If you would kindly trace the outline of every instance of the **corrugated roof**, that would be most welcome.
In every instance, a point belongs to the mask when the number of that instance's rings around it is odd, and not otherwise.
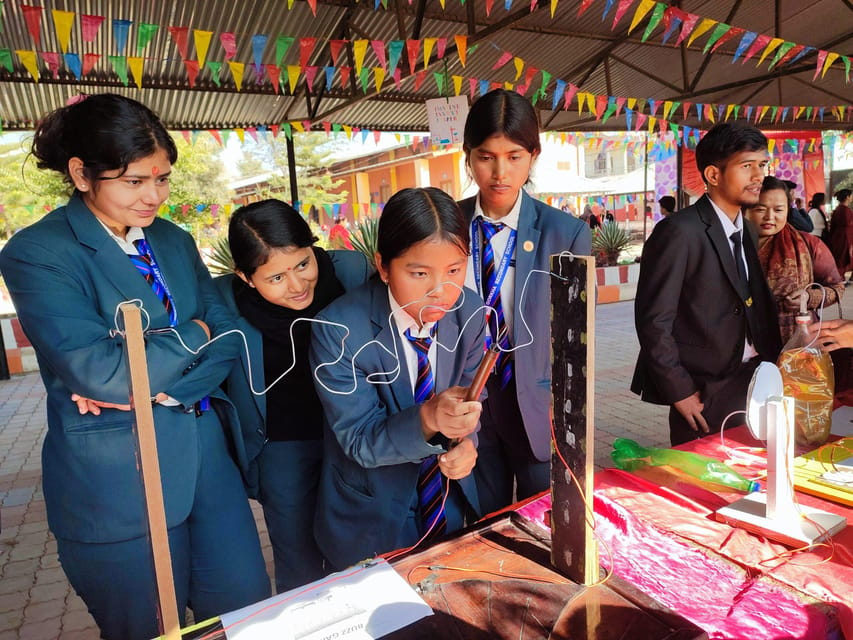
[[[777,0],[686,0],[674,4],[683,11],[814,48],[799,61],[768,70],[768,61],[756,66],[757,56],[745,64],[731,62],[741,38],[731,38],[712,54],[703,52],[708,35],[675,47],[678,31],[662,44],[663,23],[643,42],[648,16],[629,35],[628,28],[640,0],[635,0],[615,28],[611,28],[619,1],[596,0],[578,17],[579,1],[562,0],[552,18],[548,1],[532,7],[526,0],[511,3],[493,2],[487,17],[485,0],[446,0],[446,5],[389,0],[386,7],[369,1],[317,0],[316,17],[307,2],[296,0],[289,10],[282,0],[212,1],[68,0],[60,6],[45,2],[39,19],[39,43],[33,41],[19,0],[7,0],[3,6],[0,48],[9,50],[13,71],[0,66],[0,120],[5,129],[29,129],[38,118],[76,94],[113,91],[139,99],[157,111],[170,127],[184,129],[238,128],[310,120],[318,130],[325,122],[384,131],[425,131],[428,127],[424,100],[439,97],[436,73],[452,93],[455,78],[461,78],[461,92],[479,91],[479,81],[519,83],[531,67],[550,74],[548,93],[539,103],[543,125],[550,130],[618,129],[625,126],[624,116],[603,124],[589,115],[578,116],[577,109],[549,111],[556,79],[577,85],[583,93],[630,98],[758,105],[831,107],[850,104],[851,88],[839,59],[821,79],[813,80],[818,49],[851,56],[853,3],[823,0],[806,3]],[[352,73],[347,87],[341,87],[341,66],[354,66],[345,46],[327,92],[325,67],[332,67],[330,40],[406,41],[443,38],[448,53],[440,62],[434,49],[429,68],[424,72],[422,46],[415,75],[410,73],[406,47],[401,53],[399,87],[389,73],[378,91],[372,70],[365,85]],[[304,74],[291,92],[286,69],[281,78],[281,94],[274,90],[265,65],[275,65],[278,36],[294,38],[282,64],[300,64],[300,38],[317,38],[307,64],[317,68],[312,94],[307,92]],[[91,72],[79,81],[63,59],[54,78],[48,67],[50,53],[61,53],[52,9],[74,12],[68,50],[83,59],[85,54],[100,55]],[[217,86],[209,66],[201,69],[194,87],[169,27],[188,27],[188,59],[196,60],[193,30],[212,32],[206,60],[221,64]],[[145,58],[141,90],[130,73],[128,87],[121,83],[108,57],[121,54]],[[246,65],[241,89],[238,93],[219,36],[233,32],[237,48],[232,60]],[[101,15],[105,19],[93,41],[84,40],[82,15]],[[466,35],[475,47],[463,68],[456,51],[454,35]],[[36,84],[16,51],[35,51],[41,79]],[[136,41],[144,23],[160,26],[149,43],[139,52]],[[519,81],[513,62],[495,70],[495,63],[505,52],[525,61]],[[113,20],[129,20],[126,46],[121,52]],[[381,64],[371,45],[364,54],[364,66],[371,70]],[[252,68],[260,36],[268,37],[260,55],[261,69]],[[672,117],[676,123],[699,126],[694,109],[687,119]],[[542,83],[542,73],[535,74],[528,96]],[[851,129],[850,119],[832,127]],[[796,129],[816,125],[785,122]]]

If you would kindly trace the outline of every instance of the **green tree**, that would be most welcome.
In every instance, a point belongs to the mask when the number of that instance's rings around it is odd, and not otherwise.
[[[204,137],[189,145],[182,137],[174,135],[178,150],[178,160],[174,167],[170,181],[169,216],[173,221],[189,226],[195,231],[197,237],[218,234],[220,224],[219,216],[214,216],[211,205],[223,205],[231,203],[231,194],[227,187],[224,164],[220,157],[220,149],[214,140]],[[35,222],[47,212],[68,200],[71,190],[60,175],[52,171],[40,170],[35,166],[35,160],[29,155],[30,137],[15,135],[0,136],[0,204],[2,211],[0,218],[0,238],[7,238],[17,230]]]
[[[33,223],[57,206],[67,200],[70,190],[60,175],[50,171],[39,170],[35,165],[35,160],[29,154],[30,138],[16,134],[12,135],[0,135],[0,239],[6,239],[16,231]]]
[[[331,174],[323,169],[331,163],[331,158],[340,142],[335,139],[329,139],[325,133],[317,132],[293,133],[298,194],[299,200],[304,203],[318,205],[346,202],[347,192],[331,193],[345,181],[332,179]],[[243,159],[237,164],[241,177],[247,178],[260,175],[269,174],[264,186],[259,186],[257,193],[258,197],[265,198],[273,197],[291,201],[286,138],[282,135],[274,139],[269,138],[266,142],[245,146]]]

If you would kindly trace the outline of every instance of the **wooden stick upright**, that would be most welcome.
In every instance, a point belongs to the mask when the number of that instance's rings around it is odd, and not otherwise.
[[[181,636],[172,568],[165,511],[156,441],[140,308],[133,303],[125,303],[120,306],[125,329],[125,347],[128,363],[130,387],[130,403],[135,416],[136,433],[138,445],[140,469],[143,483],[159,602],[161,631],[167,640],[179,640]]]
[[[551,474],[552,496],[551,531],[552,538],[551,553],[554,566],[576,582],[591,585],[599,581],[599,556],[593,529],[594,359],[595,259],[587,256],[551,256],[551,315],[553,423],[555,437],[552,443]],[[572,474],[577,480],[580,490],[572,479]]]

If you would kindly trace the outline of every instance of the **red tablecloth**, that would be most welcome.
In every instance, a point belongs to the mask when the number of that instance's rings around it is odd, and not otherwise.
[[[602,564],[707,631],[710,638],[761,639],[800,638],[818,640],[844,637],[844,630],[853,640],[853,525],[838,534],[830,547],[788,554],[789,548],[715,520],[714,510],[744,495],[693,482],[657,469],[639,475],[610,468],[595,475],[595,498],[596,528]],[[683,448],[722,459],[726,457],[718,436],[702,439]],[[797,493],[798,502],[848,516],[852,509]],[[551,504],[548,494],[518,510],[524,515],[537,520]],[[727,445],[757,445],[742,428],[726,431]]]

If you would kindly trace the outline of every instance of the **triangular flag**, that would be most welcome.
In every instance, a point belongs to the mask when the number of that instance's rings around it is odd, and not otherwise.
[[[837,53],[830,52],[827,56],[822,67],[821,78],[823,78],[828,70],[832,65],[841,55]]]
[[[708,18],[703,18],[692,32],[688,40],[688,47],[692,44],[695,39],[703,34],[719,22]]]
[[[335,40],[330,40],[329,43],[333,66],[337,66],[340,53],[343,47],[347,42],[347,40],[342,40],[339,39]]]
[[[44,61],[47,65],[50,73],[56,79],[60,62],[60,54],[56,52],[41,52],[41,56]]]
[[[219,146],[223,146],[223,141],[219,131],[215,129],[209,129],[208,131],[211,135],[217,142]]]
[[[445,55],[446,51],[447,42],[447,38],[443,37],[437,38],[436,47],[436,55],[438,59],[443,59]]]
[[[256,34],[252,36],[252,46],[254,65],[261,68],[263,53],[267,43],[268,37],[263,34]]]
[[[384,41],[380,40],[371,40],[371,46],[383,70],[387,71],[387,63],[385,45]]]
[[[121,56],[125,56],[129,31],[132,21],[124,19],[112,19],[113,31],[113,35],[116,45],[117,53]]]
[[[723,44],[729,40],[740,36],[744,31],[742,28],[736,27],[730,27],[726,32],[721,35],[717,40],[711,48],[711,53],[713,53]]]
[[[444,80],[445,80],[443,72],[435,72],[432,74],[436,83],[439,95],[445,95],[444,86]]]
[[[402,40],[391,40],[388,45],[389,55],[389,66],[392,74],[397,67],[405,44]]]
[[[685,12],[685,16],[683,19],[682,26],[678,37],[675,43],[676,46],[680,45],[692,32],[697,23],[700,18],[698,15]]]
[[[666,6],[662,3],[655,3],[655,6],[641,40],[645,42],[658,25],[663,17]]]
[[[628,33],[630,34],[642,20],[645,16],[657,3],[653,0],[640,0],[640,2],[636,9],[630,25]]]
[[[127,60],[125,56],[116,56],[110,55],[108,58],[112,66],[115,73],[117,74],[124,85],[128,86],[129,82],[127,64]]]
[[[142,88],[144,60],[142,57],[127,57],[127,63],[133,77],[138,88]]]
[[[317,38],[313,37],[304,37],[299,39],[300,55],[300,66],[307,66],[310,62],[310,58],[316,45]]]
[[[769,43],[771,37],[766,35],[757,35],[744,56],[742,63],[744,63],[755,55]]]
[[[319,67],[311,65],[304,68],[305,80],[308,93],[313,93],[313,88],[316,77]]]
[[[278,66],[271,64],[266,64],[265,67],[267,75],[269,79],[273,86],[275,93],[278,94],[280,93],[280,78],[281,70]]]
[[[168,30],[177,48],[182,59],[186,60],[188,57],[188,27],[179,27],[169,26]]]
[[[159,24],[143,23],[139,25],[137,39],[137,55],[141,54],[159,29]]]
[[[328,93],[331,89],[334,77],[335,67],[331,66],[325,66],[324,69],[326,82],[325,83],[325,89]]]
[[[224,32],[219,35],[220,42],[225,52],[225,60],[227,61],[232,59],[236,54],[237,47],[235,34],[232,32]]]
[[[82,75],[84,76],[88,75],[93,69],[95,65],[100,60],[101,54],[87,53],[83,55]]]
[[[301,67],[297,65],[287,65],[287,69],[288,83],[290,88],[290,92],[294,93],[299,77],[301,71]]]
[[[732,62],[733,63],[740,57],[755,40],[757,38],[758,34],[754,32],[745,32],[741,40],[736,49],[735,53],[733,57]]]
[[[464,69],[466,64],[467,54],[467,36],[457,35],[453,37],[456,45],[457,53],[460,63]]]
[[[75,16],[75,12],[66,11],[62,11],[54,9],[52,13],[57,36],[62,53],[66,53]]]
[[[24,15],[28,30],[34,41],[37,48],[40,44],[40,26],[42,11],[42,7],[38,6],[34,6],[20,5],[20,8]],[[35,52],[33,52],[33,58],[35,58]]]
[[[628,11],[635,0],[620,0],[617,8],[611,28],[614,31],[619,22],[624,16],[627,11]]]
[[[276,40],[276,65],[280,67],[283,59],[288,50],[295,40],[296,38],[279,35]]]
[[[238,92],[241,92],[245,68],[244,63],[230,60],[229,59],[228,64]]]
[[[516,73],[513,82],[517,82],[520,78],[523,71],[525,65],[524,60],[518,57],[513,57],[513,65],[514,63]]]
[[[415,73],[415,68],[420,48],[420,40],[408,39],[410,40],[406,40],[406,46],[410,72],[411,74]]]
[[[384,80],[386,74],[385,70],[381,67],[373,67],[374,75],[375,87],[377,92],[381,91]]]
[[[33,78],[35,82],[39,81],[39,75],[38,64],[35,51],[25,50],[16,50],[16,53],[24,66]]]
[[[415,73],[415,85],[414,87],[415,91],[419,90],[425,79],[426,75],[426,70],[421,70]]]
[[[207,61],[205,65],[210,71],[213,82],[215,83],[217,87],[221,87],[221,80],[220,76],[221,72],[222,62],[216,61]]]
[[[429,66],[429,62],[432,52],[437,41],[437,38],[424,38],[424,57],[423,63],[425,69]]]
[[[768,70],[772,70],[774,66],[782,60],[788,53],[792,49],[796,46],[795,43],[786,41],[787,42],[783,42],[777,50],[775,55],[768,68]]]
[[[207,54],[212,36],[212,31],[207,31],[194,29],[193,32],[196,55],[200,67],[204,67]]]
[[[341,87],[345,89],[349,89],[349,85],[352,68],[348,66],[340,66],[340,77]]]
[[[454,88],[454,95],[459,96],[461,92],[462,88],[462,84],[464,79],[462,76],[456,75],[455,74],[451,76]]]
[[[369,42],[367,39],[359,39],[352,42],[353,52],[354,66],[356,74],[360,75]]]
[[[184,60],[184,65],[186,69],[188,77],[189,85],[192,89],[195,85],[196,79],[198,75],[200,70],[198,61],[194,60]]]
[[[767,44],[767,45],[762,53],[756,66],[761,65],[765,58],[777,48],[785,41],[780,38],[772,38]]]
[[[104,16],[96,15],[82,15],[81,19],[82,37],[84,42],[91,42],[96,38],[101,25],[105,18]]]
[[[82,76],[82,65],[78,53],[66,53],[64,56],[65,64],[71,71],[77,80],[80,80]]]
[[[366,68],[362,68],[360,73],[357,76],[361,85],[363,92],[367,93],[368,89],[369,75],[369,70]]]
[[[578,13],[578,17],[580,17],[589,7],[592,4],[593,0],[581,0],[581,5],[580,5]]]

